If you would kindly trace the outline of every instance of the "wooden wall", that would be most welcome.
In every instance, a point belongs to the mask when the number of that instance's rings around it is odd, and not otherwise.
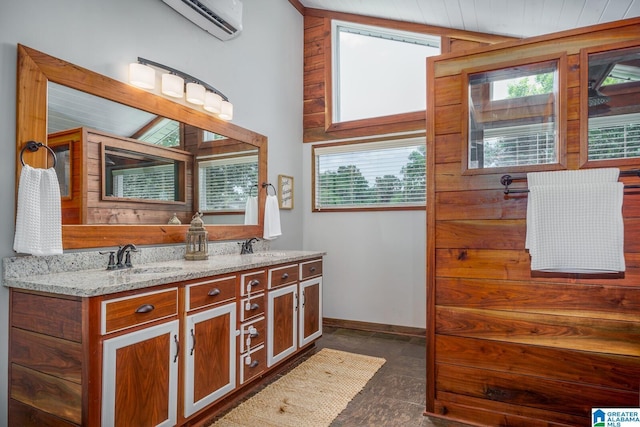
[[[580,90],[581,48],[637,40],[640,29],[640,19],[635,19],[482,48],[460,54],[448,54],[428,60],[427,143],[428,150],[427,181],[427,413],[434,415],[484,425],[522,425],[531,426],[590,425],[591,407],[639,407],[640,400],[640,192],[626,192],[624,197],[625,255],[627,269],[623,277],[547,276],[530,272],[530,258],[525,246],[527,194],[505,196],[500,181],[501,174],[462,175],[463,127],[467,126],[463,112],[466,93],[461,76],[461,70],[558,52],[567,54],[566,169],[580,169]],[[640,167],[640,158],[634,165],[624,165],[628,169]],[[638,178],[623,178],[637,184]],[[527,182],[513,186],[525,187]]]
[[[425,131],[425,112],[418,112],[336,124],[331,123],[331,20],[335,18],[339,20],[442,36],[442,52],[459,52],[469,49],[514,39],[508,37],[464,31],[354,15],[306,8],[304,20],[304,109],[303,114],[304,142],[315,142],[343,138],[350,138],[406,131]]]

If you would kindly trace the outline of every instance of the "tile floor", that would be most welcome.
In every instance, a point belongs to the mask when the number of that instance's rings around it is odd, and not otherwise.
[[[466,427],[468,425],[423,417],[426,401],[426,347],[424,338],[413,337],[330,327],[324,326],[323,335],[316,343],[316,348],[302,357],[270,381],[273,381],[324,347],[356,353],[385,358],[386,362],[332,423],[330,427]],[[244,399],[249,398],[268,384],[264,384]]]
[[[318,349],[326,347],[356,353],[385,358],[386,362],[356,397],[351,401],[347,407],[332,423],[330,427],[428,427],[432,426],[447,427],[464,427],[464,424],[445,422],[438,419],[431,419],[422,415],[426,404],[426,384],[425,339],[421,338],[337,328],[324,327],[322,338],[316,343]]]

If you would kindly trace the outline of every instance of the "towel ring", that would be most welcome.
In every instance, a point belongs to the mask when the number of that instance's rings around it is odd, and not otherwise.
[[[277,195],[277,191],[275,187],[270,183],[262,183],[262,187],[266,189],[267,195],[269,195],[269,187],[271,187],[272,188],[274,192],[273,196]]]
[[[32,141],[28,141],[25,145],[20,152],[20,159],[22,166],[26,166],[24,161],[23,156],[25,150],[29,150],[31,152],[36,152],[41,147],[45,147],[53,157],[53,167],[55,167],[57,162],[57,157],[54,151],[48,146],[40,142]]]
[[[252,186],[251,185],[249,196],[252,197],[253,195],[253,188],[258,189],[258,185],[256,184]]]

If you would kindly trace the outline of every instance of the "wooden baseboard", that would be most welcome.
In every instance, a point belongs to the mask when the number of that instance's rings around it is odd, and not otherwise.
[[[352,329],[371,332],[378,332],[391,334],[421,337],[426,337],[426,329],[420,328],[383,324],[357,321],[331,318],[323,318],[323,325],[325,326],[339,328]]]

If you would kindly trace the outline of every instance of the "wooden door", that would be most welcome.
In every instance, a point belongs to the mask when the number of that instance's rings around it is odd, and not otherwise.
[[[322,335],[322,278],[317,278],[300,283],[300,303],[299,336],[299,346],[301,347],[309,343],[318,338]]]
[[[236,303],[232,302],[226,305],[188,316],[185,323],[185,391],[184,416],[188,417],[236,388]]]
[[[174,426],[177,420],[178,332],[178,320],[169,322],[105,340],[103,346],[103,367],[102,426]]]
[[[268,341],[267,356],[267,364],[269,368],[297,350],[297,318],[298,300],[297,283],[268,292],[268,320],[267,335]]]

